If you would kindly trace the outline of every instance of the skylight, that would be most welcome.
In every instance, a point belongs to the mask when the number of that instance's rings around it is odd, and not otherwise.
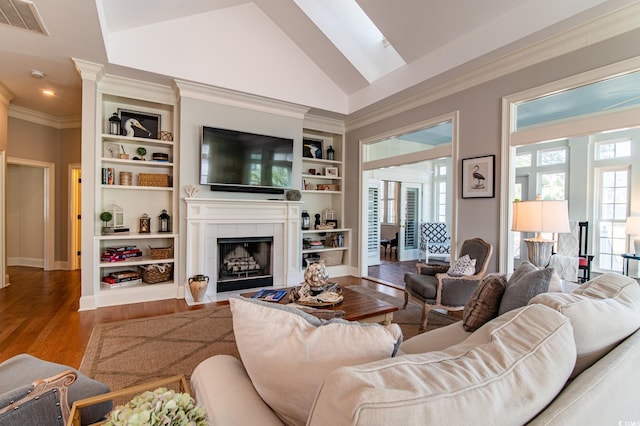
[[[354,0],[293,0],[302,10],[370,83],[406,64],[404,61],[371,20]]]

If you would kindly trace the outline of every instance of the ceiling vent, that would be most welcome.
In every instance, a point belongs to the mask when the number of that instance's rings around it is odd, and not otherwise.
[[[0,24],[2,24],[27,30],[36,32],[44,35],[48,35],[48,33],[34,3],[32,1],[20,0],[0,0]]]

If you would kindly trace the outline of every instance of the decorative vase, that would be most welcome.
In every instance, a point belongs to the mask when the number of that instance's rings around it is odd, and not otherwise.
[[[329,276],[327,268],[324,262],[324,260],[306,259],[307,265],[304,274],[304,279],[305,283],[309,285],[312,291],[318,289],[322,289],[327,283]]]
[[[195,302],[201,302],[205,295],[208,287],[209,281],[209,277],[204,275],[196,275],[188,279],[189,284],[189,288],[193,298]]]

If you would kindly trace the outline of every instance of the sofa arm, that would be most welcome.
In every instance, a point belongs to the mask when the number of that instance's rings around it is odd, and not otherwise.
[[[416,354],[428,352],[444,350],[463,341],[473,333],[465,331],[462,325],[462,320],[457,322],[419,334],[403,342],[400,346],[398,355],[403,354]]]
[[[196,367],[190,379],[191,388],[197,403],[205,408],[210,423],[217,426],[232,425],[283,425],[282,422],[258,394],[241,362],[235,357],[227,355],[216,355],[205,360]]]

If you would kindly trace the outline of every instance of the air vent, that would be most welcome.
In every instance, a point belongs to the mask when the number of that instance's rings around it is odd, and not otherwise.
[[[44,35],[48,35],[48,33],[34,3],[31,1],[19,0],[0,0],[0,24],[2,24],[27,30],[36,32]]]

